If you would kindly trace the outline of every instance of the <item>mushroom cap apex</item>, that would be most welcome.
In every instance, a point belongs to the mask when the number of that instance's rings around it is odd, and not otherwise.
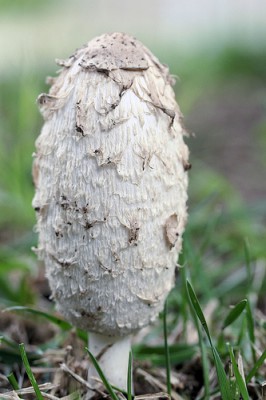
[[[84,54],[80,65],[85,68],[110,71],[118,69],[133,70],[143,70],[148,69],[149,65],[146,55],[145,47],[138,41],[135,38],[124,33],[114,33],[110,34],[104,34],[91,40],[83,49]]]

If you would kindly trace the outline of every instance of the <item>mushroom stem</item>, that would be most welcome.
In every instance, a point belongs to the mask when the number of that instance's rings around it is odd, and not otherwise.
[[[120,337],[110,337],[95,333],[90,333],[88,347],[91,352],[97,360],[108,382],[122,390],[127,391],[127,378],[129,354],[131,349],[131,335]],[[94,378],[99,378],[98,374],[93,365],[91,364],[88,371],[88,383],[94,388],[98,386],[97,382]],[[91,397],[87,397],[88,400]]]

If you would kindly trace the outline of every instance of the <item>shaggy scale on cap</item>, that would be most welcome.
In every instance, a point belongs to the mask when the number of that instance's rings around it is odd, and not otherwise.
[[[33,203],[37,216],[37,228],[39,235],[38,255],[44,261],[53,296],[61,313],[76,326],[89,331],[116,336],[123,336],[138,330],[153,321],[162,309],[166,297],[174,284],[175,270],[186,220],[188,150],[183,140],[184,132],[181,121],[182,117],[172,88],[173,82],[167,67],[161,64],[148,49],[135,39],[123,33],[104,34],[94,39],[67,59],[57,61],[62,68],[58,77],[50,80],[52,84],[49,94],[41,94],[38,100],[45,122],[37,141],[33,172],[36,191]]]

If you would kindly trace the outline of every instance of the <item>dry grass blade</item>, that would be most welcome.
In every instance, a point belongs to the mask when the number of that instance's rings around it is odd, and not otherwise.
[[[118,395],[117,396],[119,400],[127,400],[127,399],[124,395],[124,394],[120,392],[116,394]]]
[[[13,392],[7,392],[10,394],[3,393],[5,394],[1,394],[1,399],[16,400],[21,400],[21,399],[15,391],[11,391]]]
[[[168,394],[167,394],[163,392],[160,392],[155,394],[139,395],[134,397],[135,400],[153,400],[157,399],[162,400],[171,399]]]
[[[27,394],[31,394],[35,393],[34,388],[32,387],[27,387],[29,388],[25,388],[14,391],[10,391],[5,393],[1,393],[1,399],[16,399],[20,398],[17,396],[19,395],[23,396]],[[39,387],[41,391],[48,390],[55,388],[55,385],[50,383],[47,383],[39,385]],[[47,393],[43,392],[42,395],[47,397]]]
[[[59,399],[62,400],[75,400],[80,399],[80,396],[78,392],[74,392],[70,394]]]
[[[59,400],[59,398],[55,396],[42,391],[41,392],[41,393],[43,397],[48,399],[51,400]]]
[[[54,373],[58,371],[58,368],[56,367],[33,367],[31,368],[33,373],[37,374],[41,374]]]
[[[243,361],[242,355],[240,353],[238,354],[237,363],[239,371],[240,374],[244,382],[246,381],[244,370]]]
[[[66,372],[71,375],[74,379],[87,388],[93,391],[97,391],[95,389],[90,386],[88,382],[78,375],[73,371],[64,363],[62,363],[61,365],[60,363],[60,368],[65,372]]]
[[[167,386],[157,379],[145,371],[140,368],[137,369],[137,374],[141,375],[146,381],[153,385],[158,387],[159,389],[163,391],[163,395],[165,396],[165,399],[170,399],[169,395],[167,393]],[[173,400],[183,400],[183,398],[179,395],[176,393],[172,393],[171,398]],[[147,398],[151,398],[146,395],[145,395],[144,399]],[[135,399],[138,399],[138,396],[136,396]],[[153,396],[155,395],[150,395]]]
[[[95,392],[103,396],[104,399],[105,393],[96,388],[92,388],[86,380],[85,380],[73,371],[64,363],[63,363],[61,364],[60,365],[60,369],[69,374],[78,382],[82,385],[86,387],[86,388]]]

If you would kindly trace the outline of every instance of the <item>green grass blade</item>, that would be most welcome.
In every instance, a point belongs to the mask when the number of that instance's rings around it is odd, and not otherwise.
[[[132,400],[132,351],[129,352],[128,367],[127,384],[127,400]]]
[[[249,395],[247,389],[246,384],[244,380],[239,371],[237,363],[234,355],[233,350],[231,346],[229,346],[229,351],[232,364],[233,370],[239,390],[243,398],[243,400],[249,400]]]
[[[212,350],[214,360],[217,373],[218,380],[221,394],[223,400],[231,400],[231,395],[230,386],[226,376],[222,362],[218,353],[214,345],[213,345],[209,330],[207,324],[206,320],[196,295],[189,281],[187,279],[187,289],[190,300],[195,311],[209,340],[210,345]]]
[[[204,399],[207,400],[209,399],[210,395],[210,378],[209,380],[210,375],[209,360],[208,361],[207,348],[201,334],[201,339],[199,336],[200,347],[201,351],[202,363],[203,372],[204,390]]]
[[[67,331],[72,329],[73,327],[71,324],[64,320],[48,313],[28,307],[22,306],[13,306],[5,309],[4,311],[13,311],[24,312],[39,316],[46,319],[53,324],[57,326],[63,331]],[[80,329],[76,329],[77,334],[79,338],[83,340],[86,344],[88,340],[87,336],[87,333],[83,331]]]
[[[93,355],[89,350],[90,349],[86,348],[87,351],[93,364],[101,379],[106,389],[110,395],[113,400],[119,400],[113,389],[111,385],[108,381],[103,372],[97,361]]]
[[[17,365],[21,363],[21,357],[19,352],[14,352],[13,350],[5,349],[1,349],[0,347],[0,363],[5,365],[6,367],[8,366],[11,368],[13,368],[15,363]]]
[[[249,243],[247,237],[244,241],[244,249],[245,263],[247,271],[248,285],[248,289],[250,290],[252,283],[252,278],[251,265],[250,252],[250,248]]]
[[[254,365],[256,362],[256,353],[254,348],[255,340],[255,336],[254,321],[253,316],[251,310],[250,303],[248,300],[246,308],[246,314],[247,328],[248,334],[250,341],[251,345],[251,349],[253,361]]]
[[[204,400],[208,400],[210,396],[210,382],[209,375],[210,377],[209,368],[209,361],[208,361],[206,345],[203,339],[202,331],[196,313],[194,309],[188,293],[188,290],[186,293],[188,300],[188,302],[193,320],[198,334],[200,350],[201,350],[202,366],[203,371],[204,391]]]
[[[235,346],[240,348],[246,336],[247,330],[247,320],[248,319],[244,318],[242,320],[241,326],[239,331]]]
[[[247,299],[244,299],[234,306],[229,312],[224,321],[223,325],[223,329],[224,329],[233,323],[242,313],[245,309],[247,304]]]
[[[252,343],[256,342],[255,341],[254,323],[254,322],[251,310],[249,301],[248,300],[246,309],[247,325],[249,338]]]
[[[225,373],[224,367],[218,352],[215,347],[211,344],[215,364],[221,395],[223,400],[232,400],[230,386],[227,377]]]
[[[37,399],[38,400],[44,400],[42,395],[35,378],[31,370],[31,368],[26,354],[25,347],[23,343],[22,342],[19,346],[20,351],[22,360],[27,374],[32,386],[33,386]]]
[[[0,359],[0,363],[4,363],[6,365],[10,365],[11,368],[13,368],[13,364],[19,364],[21,361],[21,357],[19,349],[17,343],[3,336],[0,336]],[[42,352],[39,347],[35,347],[37,348],[33,351],[28,352],[27,356],[30,361],[32,362],[37,360],[41,357],[42,353]],[[5,346],[1,346],[2,342]]]
[[[202,325],[202,326],[206,333],[210,343],[212,346],[212,341],[209,330],[207,324],[206,320],[203,313],[200,305],[196,295],[189,281],[187,279],[187,289],[190,300],[195,311]]]
[[[167,323],[167,309],[168,304],[167,299],[166,299],[164,307],[163,318],[163,324],[164,338],[165,358],[166,372],[167,392],[171,398],[171,375],[170,356],[168,344],[168,340]]]
[[[7,377],[8,380],[10,384],[14,390],[19,390],[19,386],[17,381],[12,371]]]
[[[0,345],[3,342],[4,343],[9,347],[15,350],[17,350],[17,343],[4,336],[0,336]]]
[[[144,344],[133,344],[133,350],[134,358],[141,360],[145,360],[149,359],[152,364],[158,366],[165,366],[165,350],[164,346],[160,345],[156,346],[152,346]],[[186,361],[191,360],[197,351],[197,346],[184,343],[177,343],[179,344],[168,345],[171,356],[170,361],[172,365],[178,365],[182,364]]]
[[[258,370],[263,364],[266,358],[266,349],[258,359],[257,361],[251,370],[248,374],[246,378],[246,382],[249,383],[251,379],[255,376]]]
[[[56,325],[62,330],[66,331],[71,329],[72,325],[66,321],[65,321],[60,318],[54,316],[45,312],[28,307],[20,306],[15,306],[13,307],[9,307],[4,310],[5,311],[20,311],[29,313],[40,316],[45,318],[49,321]]]

